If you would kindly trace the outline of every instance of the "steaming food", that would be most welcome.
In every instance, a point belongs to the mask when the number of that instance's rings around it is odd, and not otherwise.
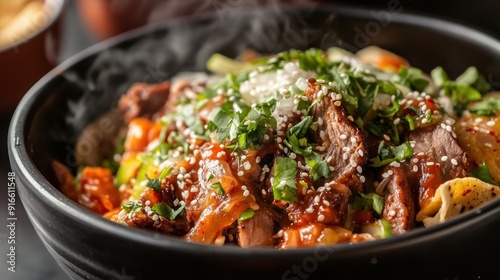
[[[54,161],[53,166],[61,185],[61,191],[70,198],[110,220],[131,227],[146,229],[181,237],[188,241],[220,245],[234,243],[242,247],[271,246],[281,249],[330,244],[363,242],[405,233],[417,227],[439,223],[483,204],[499,195],[498,178],[490,173],[498,167],[499,121],[500,104],[498,99],[482,98],[491,88],[473,66],[452,81],[441,67],[437,67],[429,75],[412,66],[402,57],[376,47],[369,47],[355,54],[334,47],[328,50],[311,49],[303,51],[293,50],[262,57],[255,53],[247,53],[242,60],[233,60],[216,53],[206,64],[211,74],[191,73],[157,84],[135,83],[118,102],[119,114],[123,119],[123,131],[112,133],[116,150],[112,153],[84,159],[76,177],[62,164]],[[101,118],[118,122],[115,115],[108,115]],[[473,152],[478,145],[481,153]]]

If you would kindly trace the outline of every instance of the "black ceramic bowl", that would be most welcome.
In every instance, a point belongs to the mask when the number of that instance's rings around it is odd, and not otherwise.
[[[97,45],[68,60],[47,75],[30,90],[15,112],[9,132],[9,151],[11,166],[16,173],[19,194],[33,225],[49,251],[65,271],[74,278],[89,279],[152,279],[156,277],[178,279],[196,279],[200,276],[209,279],[311,279],[324,275],[330,278],[392,278],[459,279],[500,274],[497,264],[500,247],[500,199],[443,224],[383,240],[351,245],[339,245],[282,251],[269,248],[244,249],[231,246],[220,247],[188,243],[179,239],[118,225],[104,219],[70,200],[58,191],[56,178],[50,167],[51,160],[56,159],[74,168],[76,139],[86,124],[116,105],[116,101],[131,83],[138,81],[153,82],[169,78],[181,70],[204,70],[203,65],[210,54],[217,51],[232,56],[249,47],[264,53],[273,53],[291,48],[326,47],[337,45],[354,51],[369,44],[381,46],[404,56],[415,66],[428,71],[440,64],[454,76],[473,64],[493,82],[500,77],[500,43],[489,37],[463,26],[439,20],[387,11],[374,11],[328,6],[224,14],[224,18],[217,14],[140,29]],[[98,130],[88,140],[100,138]]]

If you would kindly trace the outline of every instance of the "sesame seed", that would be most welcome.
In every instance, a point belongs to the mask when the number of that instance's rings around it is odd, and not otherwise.
[[[341,101],[336,101],[335,100],[334,105],[338,107],[341,106]]]
[[[389,177],[390,175],[386,173],[383,173],[382,176],[384,179]]]
[[[416,163],[420,160],[418,158],[414,158],[411,160],[413,163]]]
[[[191,187],[190,192],[195,193],[199,191],[197,187],[196,186],[192,186],[194,187]]]
[[[389,216],[392,217],[396,215],[396,213],[392,208],[388,213]]]
[[[313,211],[314,211],[312,207],[309,207],[304,211],[308,213],[313,213]]]
[[[250,170],[251,166],[250,162],[246,161],[245,161],[243,165],[244,169],[246,170]]]
[[[441,162],[442,160],[443,162],[447,160],[449,158],[446,156],[442,156],[441,158]]]
[[[484,143],[485,146],[489,148],[492,148],[494,146],[490,143]]]
[[[318,219],[317,217],[318,222],[320,222],[324,221],[325,217],[323,214],[318,215]]]
[[[320,202],[320,198],[318,194],[317,196],[314,197],[314,203],[316,203],[316,204]]]
[[[146,206],[149,206],[151,202],[149,201],[151,200],[146,200],[145,203]]]
[[[198,203],[197,199],[193,199],[190,204],[193,205],[197,204]]]
[[[264,197],[267,193],[265,189],[262,189],[261,192],[263,196],[264,194]]]
[[[345,152],[342,156],[343,160],[347,160],[348,156],[347,152],[346,154]]]
[[[181,174],[185,174],[187,172],[185,168],[186,167],[182,167],[181,165],[180,169],[179,169]]]
[[[157,221],[159,217],[158,214],[154,214],[152,217],[153,222],[154,221]]]
[[[491,120],[489,121],[485,124],[489,127],[493,127],[495,125],[495,121]]]
[[[296,154],[292,152],[289,157],[293,159],[296,159],[297,155]]]
[[[363,157],[364,155],[364,151],[362,150],[358,150],[358,152],[359,156]]]
[[[458,164],[457,160],[453,158],[452,160],[451,158],[451,163],[454,165],[458,165]]]
[[[365,176],[360,176],[359,178],[361,182],[361,183],[365,183],[366,179]]]
[[[429,166],[433,166],[435,163],[431,161],[427,162],[426,161],[426,165]]]
[[[393,122],[394,125],[398,125],[400,122],[401,121],[400,118],[396,118]]]
[[[390,141],[390,137],[386,134],[384,134],[383,137],[386,141]]]
[[[331,172],[335,171],[335,168],[333,166],[329,166],[329,168]]]
[[[145,206],[144,209],[145,212],[150,212],[151,211],[151,207],[147,206]]]
[[[450,132],[452,131],[452,127],[449,125],[447,125],[446,128],[447,131]]]
[[[418,166],[414,165],[412,169],[413,172],[418,172]]]
[[[242,185],[241,188],[241,189],[246,190],[248,189],[246,185]]]
[[[240,177],[242,177],[244,174],[244,172],[242,171],[238,171],[237,175]]]
[[[347,136],[345,134],[341,134],[339,138],[342,140],[348,139],[347,138]]]
[[[421,122],[422,124],[426,124],[428,122],[427,118],[423,118]]]
[[[354,118],[350,115],[346,118],[352,122],[354,121]]]
[[[323,125],[323,123],[324,123],[322,118],[320,116],[317,121],[319,125]]]
[[[257,156],[255,161],[257,162],[255,163],[260,163],[261,159],[259,156]]]
[[[325,132],[324,131],[320,131],[320,136],[323,140],[325,137]]]
[[[399,167],[402,165],[398,162],[394,161],[389,164],[389,165],[393,167]]]
[[[357,166],[357,168],[356,168],[358,173],[362,173],[363,170],[361,166]]]
[[[394,172],[392,170],[388,170],[387,173],[389,175],[393,175]]]
[[[248,190],[246,190],[243,192],[243,196],[246,197],[250,195],[248,194],[250,194]]]
[[[269,135],[267,134],[264,135],[264,140],[269,140]]]

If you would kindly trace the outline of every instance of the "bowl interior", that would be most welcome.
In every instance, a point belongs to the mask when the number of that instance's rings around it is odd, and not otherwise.
[[[54,211],[61,211],[70,218],[93,224],[98,229],[109,230],[109,223],[72,202],[57,191],[57,180],[49,164],[55,159],[75,169],[75,142],[84,127],[101,114],[114,108],[119,97],[134,82],[157,82],[170,78],[180,71],[205,71],[205,62],[212,53],[219,52],[233,57],[249,47],[263,53],[274,53],[292,48],[302,49],[317,47],[325,49],[332,46],[339,46],[354,51],[369,45],[377,45],[406,57],[414,66],[429,71],[440,64],[453,76],[460,74],[469,66],[474,65],[493,82],[495,78],[500,78],[500,43],[488,37],[467,28],[438,20],[383,11],[389,20],[381,20],[369,11],[331,6],[261,10],[227,16],[223,18],[213,15],[142,28],[104,42],[89,49],[60,65],[33,87],[17,109],[10,131],[12,140],[9,145],[12,165],[27,171],[27,181],[38,182],[35,187],[29,185],[19,190],[25,196],[34,195],[50,201]],[[355,247],[344,247],[346,251],[359,249],[370,255],[377,249],[398,250],[415,244],[416,237],[428,240],[425,236],[443,237],[436,229],[459,228],[459,223],[451,221],[434,229],[416,230],[416,233],[377,243]],[[314,251],[305,249],[297,252],[276,252],[264,249],[266,256],[288,255],[290,260],[296,257],[303,258]],[[137,230],[124,229],[130,240],[139,241],[133,236],[153,236]],[[477,217],[480,213],[471,213],[456,221],[468,222]],[[88,141],[98,141],[102,135],[98,130],[88,137]],[[233,248],[217,248],[216,252],[237,253]],[[483,214],[497,206],[496,202],[484,209]],[[36,220],[35,210],[31,208],[32,220]],[[440,259],[438,254],[429,258]],[[68,213],[76,209],[81,209],[76,213]],[[259,254],[261,250],[248,251]],[[202,252],[214,252],[211,248]]]

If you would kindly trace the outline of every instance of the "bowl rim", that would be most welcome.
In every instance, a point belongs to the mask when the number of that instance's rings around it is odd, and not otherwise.
[[[61,17],[69,0],[44,0],[44,5],[50,5],[55,7],[55,10],[50,12],[50,18],[39,28],[33,32],[29,32],[27,36],[23,36],[21,40],[18,40],[11,44],[1,47],[0,48],[0,54],[10,52],[8,51],[14,50],[18,48],[22,45],[28,43],[29,41],[43,33],[53,26]]]
[[[154,32],[164,28],[169,29],[182,24],[214,17],[211,12],[195,18],[183,18],[159,22],[138,28],[104,40],[85,49],[67,59],[45,75],[27,92],[17,107],[11,120],[8,133],[8,149],[11,165],[18,167],[25,178],[32,186],[23,186],[19,188],[31,188],[33,195],[46,202],[50,202],[55,211],[59,211],[90,228],[102,230],[109,234],[115,235],[147,245],[161,248],[180,249],[194,255],[202,253],[220,254],[236,256],[268,257],[273,258],[277,256],[307,256],[317,252],[318,247],[297,248],[284,250],[278,250],[274,247],[266,248],[241,248],[237,246],[219,246],[188,242],[180,238],[133,228],[126,227],[107,220],[69,199],[47,180],[37,168],[28,153],[25,138],[29,111],[49,83],[61,74],[87,58],[98,54],[109,48]],[[334,252],[348,252],[365,251],[376,252],[378,248],[385,250],[403,247],[439,236],[443,236],[456,230],[469,228],[476,223],[499,212],[500,198],[486,204],[474,211],[470,211],[448,221],[431,227],[414,229],[404,234],[385,239],[355,244],[338,244],[327,246]],[[391,22],[398,24],[416,26],[446,33],[453,36],[464,37],[474,40],[477,44],[496,52],[500,57],[500,41],[478,30],[456,23],[426,16],[407,13],[392,14]],[[322,4],[318,5],[329,12],[343,16],[365,19],[370,19],[370,9],[338,5]],[[305,7],[285,7],[284,11],[301,9]],[[257,8],[256,12],[268,12],[269,9]],[[249,15],[254,12],[246,10]],[[307,7],[314,9],[318,7]]]

